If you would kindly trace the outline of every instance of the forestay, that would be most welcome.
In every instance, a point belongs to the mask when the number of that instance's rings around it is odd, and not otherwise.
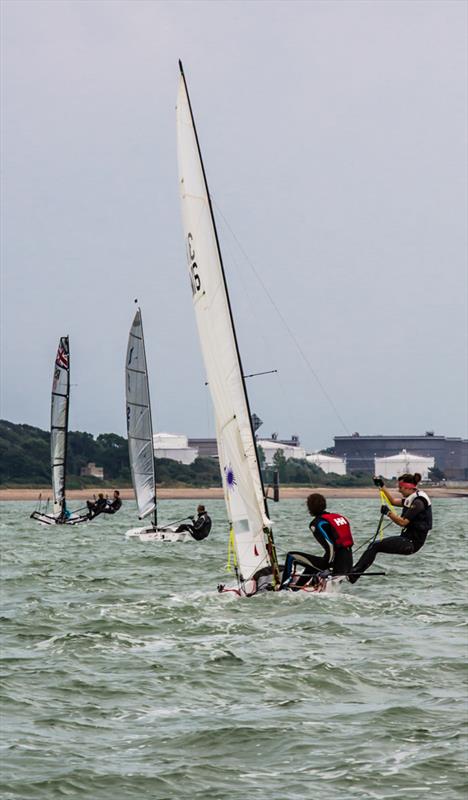
[[[177,108],[178,157],[183,222],[194,307],[206,373],[215,413],[219,460],[228,515],[233,529],[239,579],[242,584],[251,579],[258,570],[273,565],[267,541],[271,536],[271,523],[267,515],[262,483],[242,370],[210,199],[184,76],[181,68]]]
[[[65,487],[68,417],[70,385],[69,337],[60,337],[54,368],[51,402],[51,464],[54,510],[54,515],[61,515],[65,509]]]
[[[130,329],[126,361],[126,396],[129,455],[133,483],[140,519],[156,510],[154,457],[153,444],[153,435],[148,380],[141,313],[139,308]]]

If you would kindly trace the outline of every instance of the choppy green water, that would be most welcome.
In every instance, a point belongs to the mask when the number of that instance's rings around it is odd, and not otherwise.
[[[215,527],[208,541],[184,544],[146,544],[124,541],[124,530],[137,524],[131,502],[114,518],[101,518],[88,526],[51,530],[28,519],[31,503],[2,503],[3,599],[2,697],[3,719],[2,797],[29,800],[80,798],[103,800],[194,798],[216,800],[327,798],[338,800],[437,798],[455,800],[466,796],[466,687],[463,683],[464,660],[467,654],[466,569],[467,502],[460,500],[440,500],[435,503],[435,529],[424,550],[412,557],[382,556],[377,563],[388,568],[388,578],[362,580],[339,595],[268,594],[241,601],[215,593],[216,584],[225,578],[226,545],[224,507],[220,500],[210,504]],[[279,553],[293,546],[309,549],[304,501],[285,501],[272,509]],[[379,503],[344,499],[329,505],[350,516],[358,542],[372,535]],[[189,501],[163,501],[161,513],[169,521],[194,510]]]

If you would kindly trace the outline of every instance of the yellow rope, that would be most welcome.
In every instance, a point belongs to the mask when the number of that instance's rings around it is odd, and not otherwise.
[[[235,548],[234,537],[234,531],[231,525],[230,530],[228,544],[228,558],[226,566],[226,572],[232,572],[231,560],[232,558],[232,564],[237,568],[237,561]]]
[[[387,505],[392,512],[396,511],[395,510],[393,505],[387,497],[383,490],[381,489],[379,490],[381,503]],[[384,517],[382,515],[379,528],[380,540],[383,540],[384,537],[383,524]]]

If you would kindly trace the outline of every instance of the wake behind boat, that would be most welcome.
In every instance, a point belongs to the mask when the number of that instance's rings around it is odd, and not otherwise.
[[[48,513],[48,501],[43,511],[42,503],[40,497],[38,508],[29,516],[44,525],[74,525],[89,521],[88,513],[80,514],[81,509],[72,512],[67,508],[65,495],[68,433],[68,427],[70,392],[70,360],[69,337],[65,336],[60,338],[55,362],[51,398],[51,464],[53,499],[53,513]]]
[[[158,526],[157,511],[156,477],[154,455],[153,431],[147,365],[142,320],[141,311],[138,307],[129,334],[126,361],[126,404],[129,456],[133,486],[140,520],[152,515],[151,524],[143,527],[133,528],[126,532],[126,537],[146,542],[185,542],[192,538],[188,531],[177,532],[176,525]]]

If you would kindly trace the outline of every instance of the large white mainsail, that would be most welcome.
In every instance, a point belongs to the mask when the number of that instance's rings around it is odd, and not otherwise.
[[[140,519],[155,511],[154,523],[156,526],[156,485],[155,481],[153,433],[146,359],[141,313],[139,308],[136,313],[130,330],[126,358],[126,400],[129,455],[133,485]]]
[[[51,401],[51,462],[53,497],[53,507],[54,515],[61,516],[65,513],[65,489],[69,402],[70,390],[70,371],[69,338],[65,336],[60,338],[54,368]]]
[[[182,65],[180,77],[177,106],[178,157],[183,223],[194,306],[204,362],[215,414],[219,458],[226,504],[233,532],[237,563],[238,578],[242,589],[261,569],[271,567],[276,573],[277,567],[270,521],[268,516],[248,402],[214,219],[196,131]]]

